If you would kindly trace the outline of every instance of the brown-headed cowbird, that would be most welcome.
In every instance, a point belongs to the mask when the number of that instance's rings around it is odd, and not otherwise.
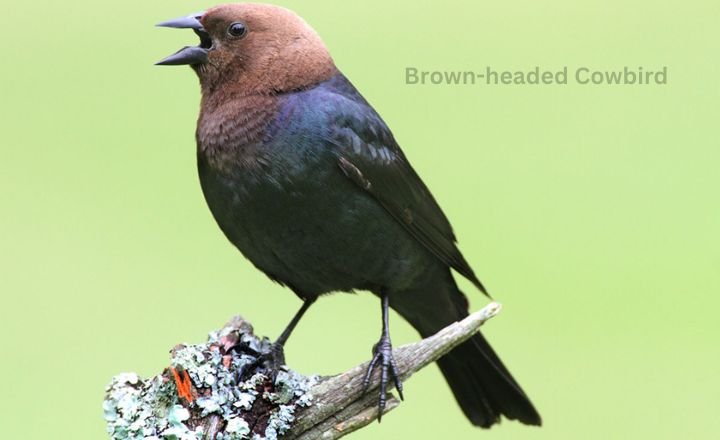
[[[391,378],[402,397],[402,388],[393,359],[388,324],[388,306],[394,309],[425,337],[468,315],[468,302],[451,275],[451,268],[472,282],[482,293],[486,291],[458,249],[450,223],[401,150],[386,124],[335,65],[318,34],[295,13],[276,6],[256,4],[229,4],[163,23],[159,26],[193,29],[201,41],[199,46],[184,48],[157,64],[191,66],[200,78],[202,94],[201,109],[196,133],[199,176],[208,205],[224,234],[255,266],[277,282],[289,287],[305,303],[276,342],[277,362],[283,362],[282,347],[302,315],[320,295],[337,291],[369,290],[382,299],[382,332],[365,380],[366,387],[373,369],[381,368],[380,415],[385,404],[385,390]],[[437,361],[463,412],[476,426],[489,427],[504,417],[535,425],[542,423],[538,412],[482,335],[478,334]]]

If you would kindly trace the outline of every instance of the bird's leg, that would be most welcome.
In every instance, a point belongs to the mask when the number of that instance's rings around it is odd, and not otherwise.
[[[251,364],[253,370],[257,365],[262,364],[265,371],[270,378],[274,382],[278,372],[285,364],[284,351],[284,345],[294,329],[304,314],[314,302],[316,298],[312,298],[304,300],[303,304],[277,340],[271,344],[269,352],[261,354],[256,352],[257,360]],[[244,343],[240,342],[227,349],[228,353],[233,351],[238,352],[254,351]]]
[[[380,365],[380,386],[378,422],[380,422],[386,405],[387,388],[390,378],[392,378],[401,400],[403,399],[403,390],[402,383],[399,377],[398,370],[392,352],[392,346],[389,333],[389,296],[387,292],[383,291],[381,304],[383,325],[382,326],[382,334],[380,340],[373,348],[373,357],[368,368],[363,381],[363,393],[368,390],[370,383],[372,374],[376,366]]]
[[[301,307],[281,334],[277,340],[273,343],[267,360],[269,369],[275,373],[285,364],[284,350],[284,346],[290,336],[304,314],[315,301],[316,298],[305,299]]]

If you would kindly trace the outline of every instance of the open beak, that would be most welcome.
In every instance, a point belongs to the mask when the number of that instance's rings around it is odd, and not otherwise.
[[[156,63],[156,65],[197,65],[206,63],[208,60],[208,53],[212,46],[212,40],[201,24],[200,20],[204,13],[203,12],[162,22],[155,26],[164,27],[186,29],[192,29],[200,38],[200,46],[187,46],[181,49],[177,52]]]

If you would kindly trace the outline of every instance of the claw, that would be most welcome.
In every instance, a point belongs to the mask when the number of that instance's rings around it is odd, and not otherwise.
[[[363,393],[366,393],[369,387],[373,371],[379,364],[380,368],[380,381],[379,388],[380,390],[378,404],[378,422],[381,422],[386,406],[387,400],[388,382],[392,379],[401,399],[404,399],[402,389],[402,383],[399,377],[397,366],[393,357],[391,344],[389,338],[383,336],[379,342],[373,349],[374,355],[369,365],[363,380]]]
[[[236,343],[225,349],[225,353],[228,354],[236,353],[239,354],[247,353],[257,357],[261,355],[255,350],[245,341],[240,341]]]
[[[370,384],[372,373],[380,360],[380,354],[376,353],[370,363],[367,370],[363,380],[363,395],[367,392]]]
[[[391,357],[390,361],[391,375],[393,378],[394,383],[400,399],[404,401],[403,389],[403,385],[401,379],[400,381],[399,376],[398,369],[394,357]]]
[[[279,372],[284,367],[285,363],[284,350],[282,346],[275,343],[271,345],[270,350],[264,353],[260,353],[254,350],[243,343],[238,343],[228,348],[226,352],[231,355],[234,352],[240,354],[252,354],[255,358],[251,363],[247,364],[236,373],[239,381],[246,379],[246,375],[250,375],[259,372],[267,376],[273,384],[275,382]]]
[[[263,354],[259,359],[263,364],[266,374],[270,379],[274,383],[277,378],[278,372],[285,366],[284,346],[274,343],[271,346],[269,353]]]

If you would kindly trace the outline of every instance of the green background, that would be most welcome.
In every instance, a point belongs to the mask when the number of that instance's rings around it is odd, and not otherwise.
[[[507,422],[487,433],[475,429],[465,420],[435,366],[425,370],[406,383],[406,402],[387,418],[355,435],[355,439],[440,438],[544,439],[711,439],[720,436],[720,273],[719,79],[720,3],[714,1],[628,2],[624,1],[558,2],[372,1],[283,1],[317,28],[339,65],[385,118],[408,155],[453,222],[464,253],[505,310],[485,328],[487,335],[542,413],[546,425],[541,430]],[[41,0],[3,7],[0,121],[0,251],[0,348],[0,437],[11,439],[105,439],[101,407],[104,386],[114,374],[128,370],[151,376],[167,366],[169,348],[181,341],[196,342],[238,312],[253,322],[258,333],[276,337],[299,305],[297,298],[256,271],[222,236],[206,208],[196,177],[194,131],[200,91],[191,69],[153,67],[155,61],[196,40],[192,33],[152,28],[155,22],[203,9],[212,4],[183,1],[62,2]],[[302,373],[336,373],[367,359],[380,329],[378,301],[369,294],[328,296],[311,310],[286,348],[289,362]],[[405,86],[404,67],[432,70],[484,70],[488,65],[498,70],[587,66],[602,69],[669,67],[667,86]],[[418,339],[412,329],[394,315],[392,325],[396,345]],[[486,300],[463,282],[475,310]]]

